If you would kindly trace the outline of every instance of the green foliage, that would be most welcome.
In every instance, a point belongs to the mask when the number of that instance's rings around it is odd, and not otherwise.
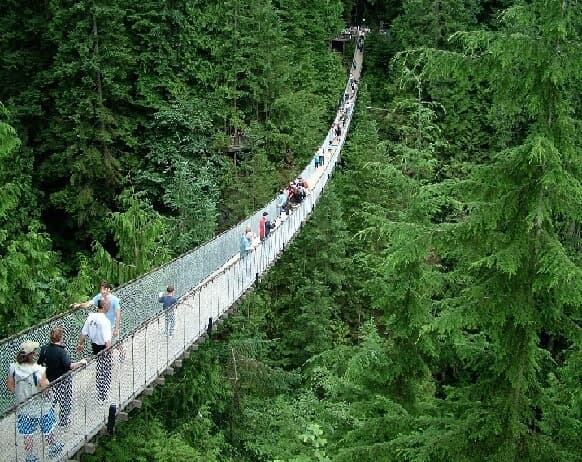
[[[207,163],[200,166],[193,166],[186,161],[175,165],[174,180],[168,185],[164,199],[168,206],[177,211],[176,226],[172,227],[174,234],[170,241],[174,244],[174,253],[180,254],[211,239],[215,234],[217,228],[218,204],[219,193],[215,170],[211,164]]]
[[[167,246],[167,236],[166,232],[168,225],[166,220],[154,211],[150,204],[128,191],[126,195],[121,198],[127,208],[125,212],[115,212],[106,224],[111,230],[117,249],[115,259],[99,242],[95,243],[95,253],[94,258],[100,277],[109,281],[115,285],[120,285],[166,262],[169,258],[169,250]]]
[[[16,149],[20,145],[20,141],[17,136],[15,130],[9,125],[3,121],[0,125],[0,154],[3,160],[10,155],[10,153]],[[0,106],[1,114],[3,118],[7,115],[3,105]]]
[[[377,36],[367,43],[367,65],[356,116],[337,176],[302,232],[263,281],[208,343],[90,460],[236,460],[432,461],[580,460],[580,309],[582,305],[580,107],[579,2],[529,2],[421,1],[406,1],[389,37]],[[346,77],[338,57],[326,52],[327,39],[340,29],[341,1],[164,2],[102,1],[34,3],[24,18],[11,0],[0,23],[2,60],[0,97],[9,102],[23,146],[7,123],[0,122],[0,253],[0,305],[6,331],[17,328],[50,311],[63,292],[58,262],[38,217],[46,217],[49,231],[62,222],[65,236],[80,239],[68,252],[95,241],[95,254],[78,256],[80,273],[67,292],[85,294],[95,271],[120,284],[232,224],[273,197],[274,191],[314,153]],[[233,128],[246,130],[249,150],[226,154]],[[391,2],[359,2],[354,15],[393,8]],[[42,216],[35,205],[41,195],[51,199]],[[25,83],[13,71],[24,60]],[[512,6],[497,16],[493,12],[510,2]]]
[[[103,226],[88,226],[110,211],[123,182],[122,159],[126,150],[136,142],[130,137],[135,123],[125,113],[131,89],[130,80],[132,65],[129,40],[125,31],[124,20],[127,13],[119,2],[97,2],[86,0],[72,5],[59,1],[51,2],[50,37],[58,46],[47,78],[50,89],[49,93],[54,111],[50,113],[50,125],[43,133],[44,142],[39,148],[38,158],[40,181],[50,198],[50,205],[73,218],[74,222],[65,221],[67,226],[81,227],[80,237],[104,239]]]
[[[65,281],[58,268],[58,260],[55,253],[51,251],[50,240],[46,234],[34,229],[33,225],[26,231],[11,239],[8,243],[2,241],[2,267],[0,271],[0,314],[4,320],[0,334],[4,336],[13,333],[50,316],[56,313],[64,301]]]
[[[330,459],[326,456],[324,447],[328,441],[323,436],[323,431],[318,424],[308,424],[304,432],[300,437],[305,444],[313,447],[313,457],[304,457],[302,456],[290,459],[295,462],[315,460],[321,462],[328,462]]]
[[[201,162],[212,154],[209,145],[213,130],[207,109],[207,105],[204,101],[192,98],[188,100],[180,100],[170,105],[162,107],[153,115],[152,120],[146,125],[145,144],[147,151],[143,159],[140,159],[140,165],[134,167],[135,173],[134,181],[140,188],[147,192],[150,198],[158,201],[164,195],[169,184],[173,182],[174,166],[184,162]]]
[[[480,3],[475,0],[451,0],[444,2],[440,0],[404,0],[402,6],[402,13],[394,20],[392,31],[404,48],[428,47],[443,48],[447,47],[450,36],[455,32],[472,28],[476,26],[476,17],[480,8]]]
[[[135,179],[136,186],[144,190],[151,201],[163,212],[169,212],[176,224],[170,228],[174,231],[169,241],[173,246],[173,255],[181,254],[213,237],[216,230],[218,209],[218,177],[222,170],[218,167],[220,160],[213,157],[209,145],[213,129],[205,103],[201,100],[192,99],[177,103],[154,114],[152,122],[148,124],[147,143],[148,151],[140,165],[135,167],[136,174]]]
[[[278,182],[277,174],[274,167],[268,160],[266,152],[262,149],[257,149],[246,156],[238,166],[232,165],[225,167],[225,173],[222,179],[222,186],[223,196],[221,206],[222,227],[236,224],[273,198],[277,192]]]
[[[87,462],[104,460],[129,461],[138,461],[143,462],[150,461],[169,462],[178,461],[215,462],[231,460],[221,455],[221,448],[224,444],[222,437],[209,434],[210,427],[208,418],[199,412],[190,422],[174,432],[169,432],[157,418],[149,419],[138,418],[138,422],[131,425],[131,429],[122,425],[117,435],[113,438],[106,451],[101,445],[95,455],[82,457]],[[124,445],[115,444],[121,440],[126,440]],[[128,451],[126,443],[130,445],[132,451]]]
[[[227,454],[228,446],[223,433],[217,430],[215,420],[224,415],[232,396],[230,386],[224,382],[223,372],[212,344],[208,344],[197,350],[196,356],[161,388],[157,390],[153,397],[145,401],[141,410],[133,416],[128,423],[116,426],[116,434],[109,442],[102,441],[95,456],[85,456],[83,460],[91,461],[108,460],[145,460],[168,461],[172,460],[219,461],[231,460]]]
[[[579,52],[565,44],[576,37],[570,18],[577,6],[533,2],[527,9],[520,6],[506,10],[500,32],[458,33],[464,55],[429,52],[406,55],[407,59],[423,56],[427,65],[420,74],[433,94],[446,99],[452,92],[438,89],[464,74],[473,91],[489,88],[483,96],[493,101],[488,117],[476,128],[485,133],[493,128],[498,138],[489,145],[498,151],[471,159],[479,165],[466,165],[467,179],[426,186],[413,195],[408,209],[422,214],[400,213],[396,224],[374,220],[367,237],[389,229],[385,256],[368,258],[369,267],[378,268],[393,263],[398,278],[383,300],[398,300],[399,307],[408,306],[407,285],[416,302],[424,300],[424,309],[395,329],[405,340],[417,337],[411,327],[417,326],[420,359],[414,370],[429,366],[443,387],[433,405],[438,413],[425,417],[430,430],[394,440],[391,447],[413,460],[471,460],[485,458],[492,460],[568,460],[576,446],[558,448],[541,428],[544,416],[555,415],[557,402],[548,398],[560,381],[549,382],[548,375],[569,356],[579,337],[569,327],[580,315],[572,306],[580,306],[580,270],[574,255],[563,244],[564,223],[580,223],[579,213],[573,204],[580,201],[579,162],[571,156],[578,142],[571,109],[578,76],[567,71],[579,58]],[[366,293],[375,300],[383,285],[372,280]],[[387,206],[370,208],[376,216],[397,216]],[[451,108],[462,106],[444,101],[446,119]],[[421,269],[431,262],[437,264],[434,272]],[[455,416],[455,423],[441,417],[447,412]],[[389,323],[389,328],[403,310],[399,309]],[[560,48],[559,64],[555,64],[556,47]],[[406,268],[413,270],[405,284]],[[467,83],[461,80],[457,88],[462,89]],[[534,56],[531,39],[536,41]],[[425,343],[428,337],[439,341]],[[578,427],[574,418],[569,426]]]
[[[0,335],[8,335],[52,314],[62,301],[65,282],[58,267],[58,255],[52,251],[50,238],[43,231],[34,209],[35,204],[26,156],[19,156],[19,149],[20,142],[13,128],[0,119],[0,254],[2,261],[0,269],[0,316],[3,321]],[[0,105],[1,117],[6,117],[4,107]]]

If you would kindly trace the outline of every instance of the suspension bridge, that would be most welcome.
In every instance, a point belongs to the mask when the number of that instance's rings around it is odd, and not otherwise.
[[[270,236],[244,257],[239,257],[239,245],[246,226],[251,225],[255,230],[264,210],[276,217],[276,198],[240,223],[201,246],[117,289],[114,293],[120,300],[122,311],[122,334],[108,353],[111,358],[111,382],[107,399],[100,401],[96,387],[97,360],[90,360],[87,365],[70,372],[49,386],[49,391],[30,398],[47,407],[54,406],[51,394],[58,393],[60,381],[67,380],[72,383],[70,423],[64,427],[56,426],[54,432],[55,440],[64,444],[58,454],[51,453],[39,430],[34,436],[33,460],[46,461],[67,460],[84,451],[89,452],[95,448],[90,442],[113,418],[126,419],[128,410],[141,405],[140,396],[152,394],[154,385],[163,384],[165,375],[171,374],[208,334],[209,330],[228,314],[228,310],[251,288],[276,260],[310,216],[335,168],[348,133],[357,96],[357,85],[362,69],[363,51],[358,45],[355,49],[350,75],[333,125],[344,123],[341,135],[337,136],[332,126],[322,144],[323,165],[316,167],[312,161],[300,175],[309,182],[310,192],[297,208],[271,232]],[[0,342],[0,366],[7,373],[23,341],[31,340],[47,344],[51,328],[62,325],[65,337],[64,344],[74,344],[91,309],[76,309],[68,312]],[[28,402],[17,404],[7,387],[3,386],[0,391],[0,461],[15,462],[30,460],[31,453],[26,451],[17,426],[19,412]],[[175,321],[173,335],[167,335],[164,315],[157,295],[170,284],[174,286],[178,301],[174,309]],[[91,357],[88,350],[77,356],[70,350],[73,357]]]

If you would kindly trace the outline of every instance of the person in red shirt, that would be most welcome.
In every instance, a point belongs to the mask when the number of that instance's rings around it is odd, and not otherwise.
[[[263,241],[269,235],[271,227],[270,223],[268,219],[268,212],[265,211],[259,222],[259,236],[261,241]]]

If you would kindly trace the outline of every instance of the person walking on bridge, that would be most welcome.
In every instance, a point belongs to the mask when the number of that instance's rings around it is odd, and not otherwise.
[[[162,303],[163,309],[165,316],[165,329],[166,337],[173,337],[175,325],[175,306],[177,302],[177,299],[174,295],[174,288],[171,284],[167,288],[166,295],[162,292],[159,293],[158,302]]]
[[[271,223],[268,218],[268,212],[264,211],[261,218],[259,222],[259,235],[260,241],[263,241],[269,236],[271,228]]]
[[[75,308],[87,308],[98,305],[99,300],[106,298],[109,300],[111,306],[108,312],[105,313],[110,322],[112,331],[112,342],[113,344],[120,335],[121,319],[121,307],[119,298],[111,293],[112,289],[112,285],[106,281],[101,281],[100,286],[100,293],[96,295],[92,299],[82,303],[76,303],[71,306]]]
[[[288,198],[286,193],[282,188],[279,192],[276,203],[277,216],[275,217],[276,219],[281,217],[282,212],[285,211],[286,213],[286,206]]]
[[[103,298],[98,301],[98,311],[88,315],[82,330],[77,347],[77,352],[83,351],[85,338],[89,337],[91,340],[92,352],[97,358],[96,386],[98,399],[103,402],[107,397],[111,383],[111,373],[112,363],[110,351],[103,351],[111,346],[112,335],[110,322],[106,316],[107,311],[110,309],[110,303],[107,298]]]
[[[53,430],[56,424],[56,418],[52,404],[44,393],[39,395],[32,399],[29,399],[47,388],[48,384],[45,368],[36,363],[35,355],[40,343],[32,341],[25,341],[20,346],[15,363],[10,364],[7,380],[7,385],[11,392],[15,394],[16,402],[20,405],[17,412],[17,432],[24,437],[24,444],[26,453],[25,462],[38,462],[39,458],[33,452],[34,440],[33,436],[37,428],[40,428],[49,446],[49,456],[54,459],[62,453],[63,443],[55,441]]]
[[[96,295],[92,299],[82,303],[73,304],[72,306],[76,308],[87,308],[98,305],[99,300],[106,298],[110,301],[110,310],[105,313],[111,324],[112,334],[111,344],[115,344],[119,340],[121,324],[121,310],[120,301],[118,297],[112,294],[112,285],[103,279],[100,284],[100,293]],[[117,347],[120,362],[124,362],[125,358],[125,353],[121,342]]]
[[[42,347],[40,353],[38,363],[42,366],[46,366],[46,374],[47,378],[51,383],[56,381],[71,370],[75,369],[88,363],[84,358],[78,362],[72,362],[63,344],[64,335],[62,326],[56,326],[51,329],[50,334],[50,343]],[[54,403],[59,403],[60,408],[59,421],[59,426],[63,427],[68,425],[70,421],[69,416],[71,411],[72,391],[72,379],[70,375],[53,384],[52,389],[54,399]]]

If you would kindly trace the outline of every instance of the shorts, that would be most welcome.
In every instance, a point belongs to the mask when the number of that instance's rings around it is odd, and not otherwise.
[[[17,416],[17,427],[19,434],[27,436],[34,434],[39,425],[43,435],[49,435],[56,424],[56,418],[53,408],[48,413],[40,417],[35,417],[23,414]]]

